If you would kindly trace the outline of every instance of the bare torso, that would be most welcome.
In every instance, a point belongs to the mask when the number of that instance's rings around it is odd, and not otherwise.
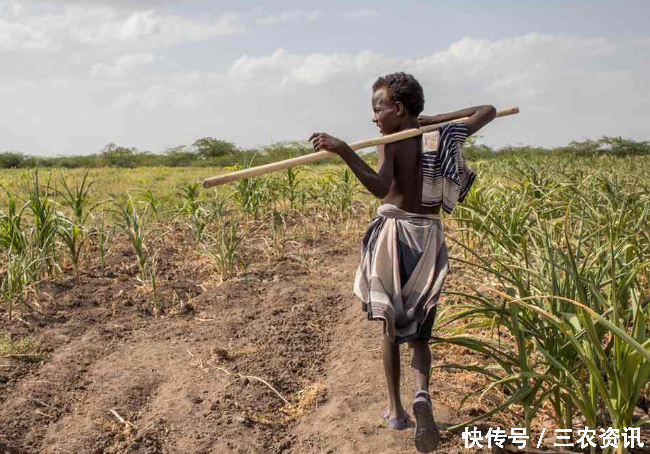
[[[383,202],[392,204],[405,211],[418,214],[438,214],[441,207],[425,207],[421,205],[422,195],[422,173],[420,168],[421,162],[421,136],[416,137],[378,147],[379,163],[381,169],[386,152],[394,154],[394,169],[393,178],[390,189]]]

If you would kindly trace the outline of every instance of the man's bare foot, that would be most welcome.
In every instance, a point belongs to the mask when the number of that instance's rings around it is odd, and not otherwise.
[[[391,429],[398,430],[404,430],[408,428],[414,426],[409,415],[406,411],[402,409],[398,415],[391,417],[390,407],[386,409],[382,414],[382,418],[388,425]]]

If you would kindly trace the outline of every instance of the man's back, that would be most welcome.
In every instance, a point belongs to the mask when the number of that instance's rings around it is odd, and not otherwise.
[[[394,162],[393,180],[387,196],[383,199],[384,203],[390,203],[407,212],[421,214],[438,214],[441,207],[428,207],[422,206],[422,159],[421,142],[422,138],[419,136],[394,143],[386,144],[385,149],[379,148],[379,166],[381,167],[387,154],[393,156]]]

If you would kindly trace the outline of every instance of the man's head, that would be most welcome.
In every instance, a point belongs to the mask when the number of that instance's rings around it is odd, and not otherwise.
[[[373,85],[372,105],[374,113],[373,120],[380,129],[382,134],[390,134],[401,129],[400,127],[415,119],[422,111],[424,107],[424,97],[422,87],[412,75],[399,72],[380,77]]]

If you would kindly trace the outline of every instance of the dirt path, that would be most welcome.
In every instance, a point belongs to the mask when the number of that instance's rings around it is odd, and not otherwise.
[[[15,453],[293,453],[362,453],[415,452],[410,431],[394,432],[383,426],[379,416],[385,405],[385,387],[381,368],[380,325],[368,322],[351,290],[358,257],[356,239],[325,240],[313,245],[324,258],[318,270],[310,270],[287,259],[248,272],[222,285],[204,286],[204,292],[192,299],[193,311],[158,320],[132,311],[139,291],[123,281],[86,276],[88,280],[78,288],[62,287],[56,321],[24,329],[50,352],[50,358],[40,366],[26,364],[14,358],[0,359],[0,452]],[[179,274],[174,285],[184,288],[188,297],[198,292],[188,276],[186,283]],[[408,405],[412,393],[409,372],[404,366],[403,398]],[[456,452],[460,437],[445,438],[445,452]],[[445,422],[450,411],[438,404],[438,420]],[[22,328],[4,325],[11,332],[19,335]]]

